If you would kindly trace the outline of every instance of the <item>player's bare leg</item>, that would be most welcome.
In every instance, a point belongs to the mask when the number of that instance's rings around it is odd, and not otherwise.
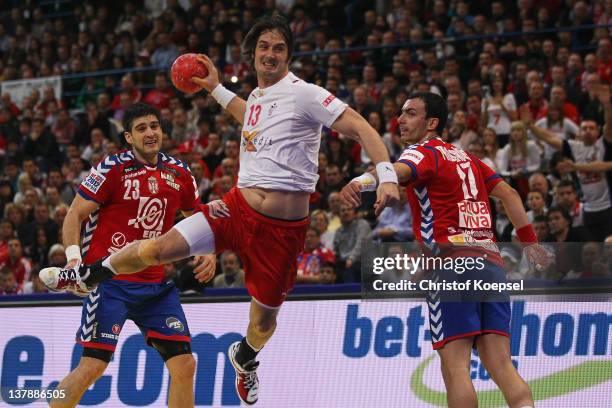
[[[443,348],[437,350],[441,360],[442,373],[447,392],[447,402],[449,408],[477,408],[477,396],[470,377],[470,370],[471,352],[473,341],[473,337],[457,339],[445,344]]]
[[[246,338],[251,347],[258,351],[262,349],[274,333],[277,325],[276,319],[280,308],[270,308],[262,305],[255,300],[251,300],[249,319],[249,324],[247,330],[247,334]]]
[[[135,242],[107,258],[114,271],[118,274],[130,274],[138,272],[150,266],[172,262],[189,257],[189,246],[181,234],[173,228],[161,236],[154,238]]]
[[[237,372],[236,389],[238,394],[243,403],[250,405],[257,402],[259,384],[256,372],[259,363],[255,359],[260,350],[264,347],[273,334],[277,325],[276,320],[280,307],[268,307],[253,299],[251,303],[249,317],[249,323],[246,337],[241,341],[231,345],[228,354],[231,362]]]
[[[173,408],[194,407],[194,378],[196,366],[195,360],[191,354],[182,354],[171,358],[166,361],[166,365],[170,373],[170,379],[171,381],[169,390],[168,407]]]
[[[507,403],[510,408],[516,408],[533,407],[534,403],[531,391],[527,383],[519,375],[511,360],[510,346],[508,337],[501,335],[490,333],[478,337],[476,341],[476,345],[480,358],[486,369],[502,392]]]
[[[177,229],[173,228],[164,234],[158,237],[134,242],[108,257],[91,265],[80,265],[77,272],[75,269],[64,269],[53,267],[42,269],[39,275],[41,279],[49,289],[59,291],[68,290],[85,294],[91,288],[103,281],[109,279],[118,274],[130,274],[138,272],[150,266],[173,262],[190,256],[190,249],[186,240]]]
[[[100,359],[88,357],[82,357],[78,366],[59,383],[56,389],[65,391],[65,396],[61,398],[50,400],[50,407],[55,408],[71,408],[76,406],[86,391],[104,372],[108,364]]]

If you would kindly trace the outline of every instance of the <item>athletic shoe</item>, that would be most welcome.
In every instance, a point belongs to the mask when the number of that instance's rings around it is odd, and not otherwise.
[[[79,270],[83,267],[80,264],[76,267],[71,269],[64,269],[57,267],[51,267],[42,269],[39,273],[39,276],[41,280],[49,290],[56,292],[65,292],[72,293],[78,296],[83,297],[87,296],[91,290],[81,279]]]
[[[244,404],[251,405],[255,404],[258,399],[258,392],[259,384],[258,377],[256,372],[259,362],[252,360],[241,366],[236,360],[235,357],[241,342],[239,341],[230,345],[228,352],[228,355],[231,363],[235,369],[236,373],[235,388],[240,399]]]

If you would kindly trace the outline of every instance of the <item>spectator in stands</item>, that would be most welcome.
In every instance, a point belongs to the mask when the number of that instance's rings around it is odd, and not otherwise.
[[[21,293],[22,286],[17,280],[15,274],[11,269],[0,269],[0,294],[9,295],[13,295]]]
[[[396,205],[384,208],[378,217],[378,221],[376,226],[372,232],[372,240],[379,242],[390,242],[407,241],[412,240],[413,237],[411,212],[407,200],[406,194],[400,194],[400,199]]]
[[[51,133],[54,135],[56,142],[59,146],[60,150],[64,149],[66,145],[70,144],[73,140],[76,132],[76,125],[70,116],[66,109],[60,109],[58,113],[57,119],[51,127]]]
[[[534,118],[538,119],[545,116],[548,104],[545,98],[544,91],[544,87],[542,83],[538,80],[533,80],[529,85],[529,100],[525,104],[521,105],[521,109],[528,109],[532,116]],[[523,110],[520,110],[521,120],[523,116]]]
[[[482,140],[483,144],[484,156],[490,160],[491,162],[495,163],[495,167],[497,170],[497,163],[496,165],[497,156],[499,149],[499,145],[496,132],[492,128],[487,128],[482,131]]]
[[[561,277],[565,277],[568,272],[578,270],[580,263],[580,251],[582,246],[580,243],[586,242],[586,235],[583,229],[580,227],[575,228],[571,226],[572,220],[568,212],[558,207],[554,207],[549,210],[548,215],[550,234],[546,241],[555,243],[557,273]]]
[[[492,128],[496,132],[499,145],[503,148],[509,140],[511,129],[511,123],[517,119],[517,104],[513,94],[506,91],[507,85],[503,77],[499,76],[495,76],[491,82],[491,91],[489,96],[482,99],[482,127]]]
[[[542,193],[537,190],[533,190],[528,192],[527,199],[527,206],[529,210],[526,215],[532,224],[534,219],[539,216],[545,216],[547,212],[546,204],[545,199]]]
[[[596,87],[596,93],[600,103],[604,107],[606,122],[604,129],[604,135],[600,135],[599,125],[593,119],[583,119],[580,125],[580,140],[562,140],[547,130],[535,126],[527,112],[523,115],[525,122],[530,128],[536,137],[557,150],[562,150],[565,156],[575,159],[576,164],[584,165],[594,161],[603,161],[605,157],[612,155],[612,104],[610,99],[610,86],[607,84]],[[579,171],[578,175],[584,200],[584,225],[588,230],[593,240],[600,242],[612,231],[612,204],[610,196],[610,186],[607,174],[600,171]]]
[[[161,69],[168,69],[179,55],[177,47],[172,43],[171,44],[171,39],[166,32],[161,32],[157,34],[156,41],[157,48],[151,57],[151,61],[152,65]]]
[[[154,84],[155,88],[148,92],[145,96],[143,101],[148,104],[155,107],[159,110],[169,107],[169,102],[171,98],[175,96],[174,91],[170,87],[166,78],[165,72],[158,72],[155,76],[155,80]]]
[[[329,220],[327,215],[324,210],[317,209],[311,213],[311,226],[317,230],[319,234],[319,238],[321,243],[324,247],[333,251],[333,243],[335,231],[329,231]]]
[[[336,255],[338,269],[345,283],[360,282],[362,245],[364,241],[370,237],[371,229],[367,221],[356,218],[356,210],[350,206],[341,203],[340,212],[341,227],[335,232],[334,243],[334,252]]]
[[[546,116],[536,121],[535,126],[547,129],[550,132],[556,135],[559,139],[563,140],[574,139],[579,133],[579,127],[574,121],[564,116],[563,110],[559,108],[559,104],[551,103],[548,108]],[[544,152],[543,158],[546,162],[550,160],[555,150],[547,144],[543,144]],[[533,133],[529,132],[531,138],[533,138]]]
[[[341,224],[340,216],[340,212],[342,201],[339,192],[332,192],[329,196],[327,202],[329,211],[328,211],[327,215],[329,222],[328,230],[335,233]]]
[[[49,245],[56,244],[59,231],[57,223],[50,219],[49,209],[45,203],[40,202],[35,205],[34,210],[34,217],[33,221],[26,225],[20,234],[20,237],[24,246],[29,247],[36,243],[37,235],[37,231],[42,228],[48,238]]]
[[[528,140],[527,127],[521,122],[517,121],[512,123],[509,143],[497,153],[496,161],[497,167],[501,175],[510,179],[511,184],[524,198],[528,190],[528,179],[529,175],[539,169],[541,164],[540,151],[535,142]]]
[[[334,283],[326,280],[331,276],[321,274],[320,272],[323,265],[335,263],[335,255],[331,250],[323,246],[320,241],[320,235],[317,229],[310,226],[306,233],[304,251],[298,255],[297,262],[297,270],[296,283],[300,284],[323,284]]]
[[[573,182],[566,180],[562,180],[555,188],[554,193],[556,205],[568,212],[572,219],[572,227],[579,227],[583,226],[583,204],[578,199],[577,191]]]
[[[241,267],[239,258],[233,251],[224,251],[220,257],[220,261],[222,273],[216,276],[213,281],[213,286],[216,288],[229,288],[244,287],[244,272]]]
[[[51,169],[48,174],[47,181],[47,186],[56,187],[60,193],[61,201],[65,203],[71,203],[74,198],[75,194],[75,189],[70,183],[65,181],[63,176],[60,170],[56,169]]]
[[[5,218],[0,221],[0,264],[6,262],[8,258],[8,244],[9,240],[15,237],[15,232],[12,223],[7,219]]]
[[[92,158],[95,154],[104,155],[104,147],[106,139],[101,129],[95,128],[91,130],[90,138],[90,142],[85,148],[81,156],[82,159],[88,162],[92,162]]]
[[[466,114],[463,110],[459,110],[453,115],[448,132],[449,142],[458,148],[465,150],[468,150],[468,146],[473,142],[475,142],[478,138],[478,134],[468,127]]]
[[[32,268],[32,264],[30,260],[24,256],[22,244],[18,238],[11,238],[8,243],[8,258],[4,263],[0,264],[0,269],[6,269],[13,273],[16,281],[19,286],[23,285],[23,283],[29,281]]]

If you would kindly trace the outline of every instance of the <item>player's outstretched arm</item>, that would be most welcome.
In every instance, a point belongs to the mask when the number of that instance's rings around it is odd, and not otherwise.
[[[492,197],[500,199],[502,201],[508,217],[515,228],[519,240],[526,245],[525,249],[525,253],[531,262],[535,264],[538,269],[543,268],[549,265],[551,261],[551,257],[546,249],[537,244],[537,238],[532,225],[530,224],[521,199],[517,191],[506,182],[502,181],[497,184],[490,193]]]
[[[209,73],[205,78],[194,77],[190,80],[200,86],[210,93],[217,102],[235,118],[241,125],[243,124],[246,107],[246,101],[227,89],[220,83],[218,71],[209,57],[203,54],[198,54],[196,60],[206,66]]]
[[[375,163],[378,175],[379,184],[377,190],[377,199],[375,205],[375,214],[377,215],[387,206],[391,206],[399,201],[399,192],[397,186],[398,181],[393,167],[390,162],[389,156],[386,148],[380,136],[363,117],[351,108],[347,107],[341,115],[332,125],[332,129],[355,140],[361,144],[369,158]]]
[[[576,163],[570,160],[560,161],[557,165],[557,171],[574,171],[597,172],[603,172],[612,171],[612,161],[596,161],[585,163]]]
[[[62,229],[62,238],[63,244],[66,249],[67,263],[67,267],[71,268],[81,261],[80,239],[82,222],[99,208],[99,204],[93,201],[87,200],[77,194],[70,207],[65,218]]]
[[[360,176],[355,178],[341,190],[341,197],[345,203],[354,207],[357,207],[361,205],[361,192],[366,191],[376,191],[378,182],[378,179],[376,170],[372,170],[371,172],[367,172]],[[410,167],[402,163],[394,163],[393,166],[398,178],[398,182],[403,185],[412,179],[412,171]]]

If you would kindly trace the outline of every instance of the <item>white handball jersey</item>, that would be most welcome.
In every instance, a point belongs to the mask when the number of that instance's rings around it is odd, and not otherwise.
[[[246,187],[258,187],[277,190],[314,192],[318,177],[318,157],[322,126],[330,127],[348,106],[325,89],[300,79],[291,72],[281,80],[272,86],[262,89],[257,88],[250,94],[246,104],[246,108],[241,136],[240,159],[240,167],[237,186],[241,188]]]

